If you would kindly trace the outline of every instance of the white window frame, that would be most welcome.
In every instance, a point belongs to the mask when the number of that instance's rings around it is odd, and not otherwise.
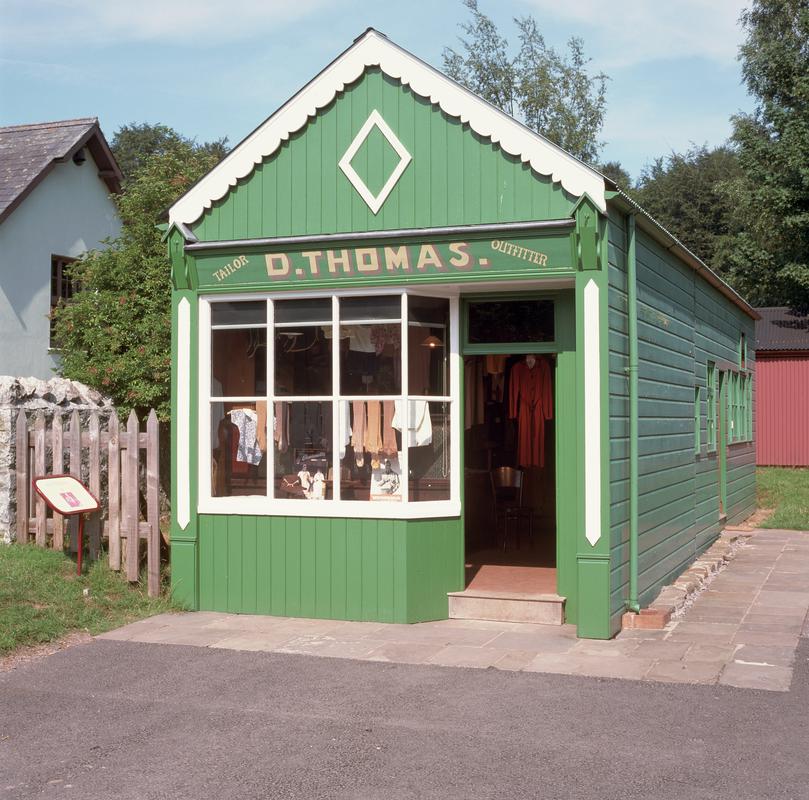
[[[240,293],[201,295],[198,299],[198,514],[209,514],[385,519],[453,518],[461,515],[461,456],[462,412],[460,394],[462,359],[460,351],[459,287],[436,287],[435,291],[422,286],[417,289],[392,288],[282,292]],[[277,499],[269,496],[275,484],[274,459],[268,455],[267,495],[214,497],[211,488],[211,305],[216,302],[239,301],[267,301],[267,386],[265,396],[236,398],[228,396],[227,402],[264,400],[268,405],[268,423],[272,416],[273,403],[277,400],[289,401],[295,398],[274,396],[274,333],[273,300],[332,298],[333,342],[339,342],[339,297],[399,296],[402,300],[402,379],[401,394],[390,399],[448,403],[450,416],[450,500],[409,501],[408,447],[403,446],[400,456],[403,499],[399,502],[377,502],[339,499],[339,478],[334,500]],[[441,396],[408,395],[408,298],[414,295],[449,299],[449,394]],[[332,402],[333,466],[339,475],[339,400],[346,399],[338,393],[339,348],[334,347],[332,355],[332,396],[297,398],[309,402]],[[404,414],[409,414],[409,403],[403,402]],[[268,448],[274,446],[268,431]],[[252,327],[233,323],[232,328]],[[407,431],[407,419],[401,430]]]

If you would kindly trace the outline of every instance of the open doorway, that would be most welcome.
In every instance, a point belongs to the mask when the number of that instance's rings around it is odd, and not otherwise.
[[[556,568],[555,382],[556,362],[554,355],[501,355],[469,355],[465,360],[465,547],[466,589],[484,592],[529,595],[555,595],[557,591]]]

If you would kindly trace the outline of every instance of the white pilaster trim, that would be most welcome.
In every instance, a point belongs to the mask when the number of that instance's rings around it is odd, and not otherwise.
[[[589,543],[594,547],[601,537],[601,375],[600,352],[600,315],[599,288],[595,280],[591,278],[584,288],[583,319],[584,341],[584,398],[585,518],[585,535]]]
[[[177,374],[176,418],[175,422],[177,434],[176,449],[177,469],[176,474],[177,486],[176,490],[177,520],[180,530],[185,530],[190,522],[190,370],[191,348],[191,326],[190,303],[184,296],[178,303],[177,316]]]

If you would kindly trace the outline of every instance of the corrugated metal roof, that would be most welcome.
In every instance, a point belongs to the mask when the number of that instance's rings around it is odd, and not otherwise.
[[[118,190],[121,177],[120,171],[100,131],[96,117],[60,121],[0,127],[0,221],[5,218],[48,172],[55,162],[66,158],[86,142],[111,192]]]
[[[773,350],[777,351],[802,350],[809,350],[809,316],[796,314],[787,307],[762,307],[757,309],[762,318],[756,322],[756,350]]]

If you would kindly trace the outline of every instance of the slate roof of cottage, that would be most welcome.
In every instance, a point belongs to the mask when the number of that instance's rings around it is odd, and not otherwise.
[[[763,307],[757,309],[762,318],[756,322],[756,351],[789,351],[804,350],[809,351],[809,316],[793,313],[789,307]]]
[[[111,192],[119,193],[122,175],[99,126],[97,118],[91,117],[60,121],[0,127],[0,223],[8,216],[49,172],[55,164],[70,160],[79,149],[86,147],[96,164],[99,176],[104,181]]]

